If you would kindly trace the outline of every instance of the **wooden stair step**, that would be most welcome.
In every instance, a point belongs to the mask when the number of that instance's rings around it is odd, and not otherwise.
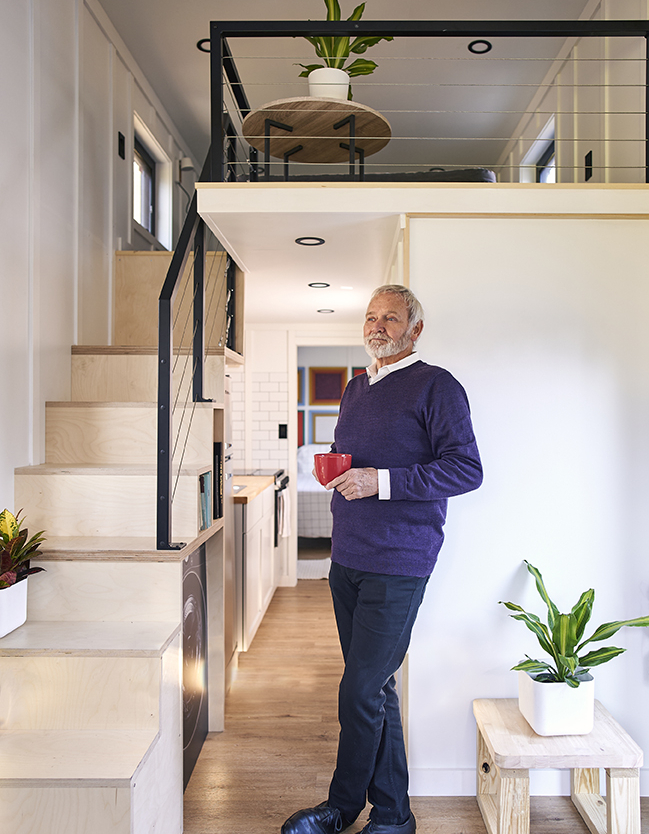
[[[47,402],[46,407],[46,464],[136,464],[155,465],[157,461],[157,407],[156,403],[74,402]],[[186,406],[181,404],[174,410],[172,436],[177,447],[177,457],[182,450],[184,466],[210,465],[213,455],[215,403],[191,403]]]
[[[72,359],[71,400],[77,401],[157,402],[158,362],[157,349],[149,347],[93,346],[77,346],[72,349]],[[204,367],[204,396],[211,399],[221,407],[224,401],[224,375],[226,366],[243,364],[243,356],[228,349],[207,349]],[[173,373],[173,390],[180,402],[191,402],[191,353],[184,349],[174,352],[180,358]]]
[[[36,621],[28,620],[24,625],[0,639],[0,657],[56,656],[75,657],[160,657],[180,631],[180,625],[170,622],[96,622],[88,621],[66,622]]]
[[[117,344],[142,344],[157,345],[158,335],[158,301],[174,252],[118,251],[115,255],[114,281],[115,279],[113,341]],[[225,266],[228,256],[224,251],[205,251],[205,289],[206,299],[214,299],[215,303],[213,307],[214,325],[206,335],[216,345],[223,334],[226,326],[225,311],[226,285]],[[181,276],[174,306],[175,340],[191,344],[192,332],[187,324],[192,318],[193,294],[193,261],[190,257]]]
[[[113,562],[117,561],[144,562],[175,562],[182,561],[222,527],[224,522],[223,517],[214,521],[210,528],[200,532],[198,536],[185,543],[182,549],[170,550],[156,550],[156,541],[154,536],[52,536],[48,535],[46,540],[41,547],[41,554],[36,562],[66,561]]]
[[[80,476],[92,477],[97,475],[134,477],[141,476],[150,476],[156,474],[156,466],[152,464],[124,464],[46,463],[21,467],[17,467],[14,471],[17,476],[34,476],[51,475],[75,477]],[[180,476],[187,476],[196,477],[211,467],[206,464],[200,465],[183,466],[180,470]],[[174,466],[174,474],[178,474],[178,467]]]
[[[28,522],[31,529],[45,529],[50,536],[109,536],[122,526],[135,536],[154,536],[156,528],[156,506],[157,482],[155,465],[144,465],[41,464],[15,469],[15,505],[29,508]],[[200,508],[199,475],[212,469],[210,465],[199,467],[184,467],[172,475],[173,496],[172,519],[174,534],[186,541],[194,538],[200,533]]]
[[[0,731],[0,788],[13,787],[27,788],[36,786],[103,787],[128,787],[141,764],[157,740],[158,734],[155,730],[122,730],[64,731],[40,729],[36,731]]]

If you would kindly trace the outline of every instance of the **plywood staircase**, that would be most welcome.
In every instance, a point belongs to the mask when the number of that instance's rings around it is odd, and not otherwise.
[[[211,636],[219,636],[219,572],[222,568],[222,519],[202,531],[197,476],[213,467],[213,444],[222,427],[225,361],[235,361],[226,349],[212,346],[206,359],[205,392],[214,402],[193,405],[187,395],[190,380],[180,361],[174,384],[181,404],[174,417],[181,436],[172,520],[174,537],[189,543],[180,551],[155,550],[157,369],[155,339],[156,301],[170,254],[126,253],[117,258],[129,267],[116,275],[115,332],[123,340],[120,346],[76,347],[72,355],[72,401],[46,404],[46,462],[15,470],[15,506],[23,507],[31,529],[46,529],[47,540],[40,565],[48,572],[29,579],[27,624],[0,640],[0,816],[3,834],[179,834],[182,830],[182,561],[203,542],[210,546],[212,579]],[[211,727],[219,728],[218,638],[211,647]],[[179,337],[180,353],[188,352]]]

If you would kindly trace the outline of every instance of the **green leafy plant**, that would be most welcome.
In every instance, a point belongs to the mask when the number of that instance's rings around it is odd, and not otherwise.
[[[321,59],[323,63],[315,64],[297,64],[304,68],[299,77],[307,77],[313,70],[325,67],[343,69],[351,77],[372,74],[377,67],[376,62],[363,58],[358,58],[349,65],[345,65],[351,54],[359,55],[382,40],[393,41],[393,36],[360,36],[352,39],[348,36],[325,37],[321,36],[312,37],[304,36],[314,47],[317,57]],[[339,21],[341,17],[341,10],[339,0],[324,0],[327,10],[327,21]],[[367,4],[363,3],[356,7],[347,20],[352,21],[360,20]],[[349,98],[352,98],[350,89]]]
[[[513,670],[526,671],[538,682],[564,682],[575,689],[583,681],[592,680],[589,669],[607,662],[626,650],[612,646],[604,647],[583,653],[584,648],[589,644],[609,639],[623,626],[638,627],[649,627],[649,616],[607,623],[600,626],[586,639],[582,639],[591,616],[595,593],[592,588],[584,592],[568,614],[561,613],[549,597],[541,574],[537,568],[525,561],[528,570],[535,579],[538,592],[548,609],[547,626],[534,614],[511,602],[499,602],[515,613],[511,617],[524,623],[536,636],[543,650],[552,658],[552,662],[533,659],[526,655],[526,659],[514,666]]]
[[[43,531],[37,533],[28,539],[28,530],[22,527],[21,511],[15,516],[6,508],[0,515],[0,589],[7,588],[31,574],[42,571],[42,568],[29,568],[29,562],[30,558],[40,553],[39,546],[44,540]]]

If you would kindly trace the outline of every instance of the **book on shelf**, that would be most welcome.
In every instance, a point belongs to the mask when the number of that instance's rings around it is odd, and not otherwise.
[[[223,517],[224,460],[223,459],[223,442],[214,442],[214,469],[215,477],[214,500],[214,520]]]
[[[200,503],[200,530],[204,530],[211,526],[212,520],[212,472],[208,471],[199,475]]]

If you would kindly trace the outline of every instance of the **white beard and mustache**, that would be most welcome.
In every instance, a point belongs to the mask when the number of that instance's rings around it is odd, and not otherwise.
[[[374,359],[385,358],[395,355],[411,347],[412,343],[411,336],[412,332],[412,328],[408,328],[405,334],[398,340],[394,340],[385,333],[377,334],[373,334],[364,338],[364,344],[366,352]]]

